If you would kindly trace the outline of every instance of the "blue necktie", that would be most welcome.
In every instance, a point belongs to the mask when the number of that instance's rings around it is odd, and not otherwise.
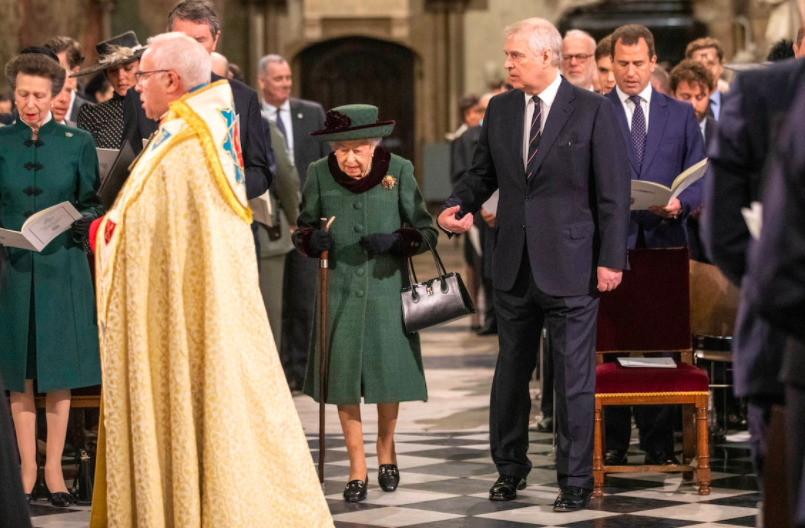
[[[536,96],[531,96],[535,104],[534,114],[531,122],[529,136],[528,159],[527,158],[526,169],[527,179],[530,179],[535,171],[533,164],[534,159],[538,150],[541,134],[541,110],[540,99]]]
[[[276,124],[279,130],[287,141],[287,134],[283,121],[281,117],[281,111],[278,107],[276,115]]]
[[[645,149],[646,141],[646,126],[645,117],[641,105],[641,98],[637,95],[633,95],[628,98],[635,104],[635,109],[632,117],[631,134],[636,155],[638,165],[641,165]]]

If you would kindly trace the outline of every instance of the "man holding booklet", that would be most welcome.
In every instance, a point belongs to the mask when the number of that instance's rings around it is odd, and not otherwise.
[[[618,28],[612,35],[613,69],[617,87],[606,96],[615,104],[617,119],[625,139],[631,168],[632,190],[631,218],[628,243],[629,249],[687,247],[686,221],[689,214],[698,208],[701,202],[701,183],[698,179],[706,166],[703,138],[693,108],[690,104],[675,100],[653,89],[649,82],[656,63],[653,35],[645,26],[628,25]],[[640,430],[641,447],[646,453],[646,464],[674,463],[672,420],[673,406],[637,406],[635,410],[635,418]],[[629,407],[609,407],[606,412],[606,465],[620,465],[625,463],[631,433]]]

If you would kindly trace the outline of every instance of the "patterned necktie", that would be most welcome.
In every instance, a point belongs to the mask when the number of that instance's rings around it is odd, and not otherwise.
[[[283,121],[281,117],[281,109],[278,108],[276,114],[276,124],[279,130],[285,138],[287,141],[287,134]]]
[[[631,130],[631,134],[638,164],[641,165],[645,149],[646,139],[646,126],[645,117],[641,105],[641,99],[639,95],[633,95],[628,98],[634,103],[635,107],[632,118]]]
[[[532,163],[538,150],[541,134],[541,110],[540,99],[536,96],[531,96],[535,104],[534,114],[531,122],[529,136],[528,157],[526,165],[526,169],[527,179],[530,179],[535,171]]]

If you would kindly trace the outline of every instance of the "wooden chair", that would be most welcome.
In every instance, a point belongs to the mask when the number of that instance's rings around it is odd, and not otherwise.
[[[693,365],[690,318],[689,267],[687,248],[673,249],[642,249],[629,251],[630,270],[624,272],[622,283],[616,290],[602,295],[598,315],[596,353],[597,358],[593,471],[594,475],[594,496],[602,496],[605,472],[685,472],[688,479],[695,470],[699,495],[710,494],[710,476],[707,419],[708,395],[708,377],[704,371]],[[683,407],[683,455],[681,464],[667,465],[632,465],[604,466],[603,409],[610,405],[659,405],[680,403]],[[603,363],[603,355],[624,352],[632,354],[643,353],[674,352],[681,356],[675,368],[624,368],[617,362]]]

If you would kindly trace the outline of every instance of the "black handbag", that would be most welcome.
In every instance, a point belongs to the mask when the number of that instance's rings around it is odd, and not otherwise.
[[[426,236],[421,237],[428,246],[433,256],[439,276],[423,282],[418,282],[415,272],[412,259],[407,258],[407,272],[408,284],[401,289],[402,310],[404,326],[407,333],[414,333],[422,329],[441,324],[475,313],[475,308],[462,280],[458,273],[447,273],[445,268],[437,252]]]

